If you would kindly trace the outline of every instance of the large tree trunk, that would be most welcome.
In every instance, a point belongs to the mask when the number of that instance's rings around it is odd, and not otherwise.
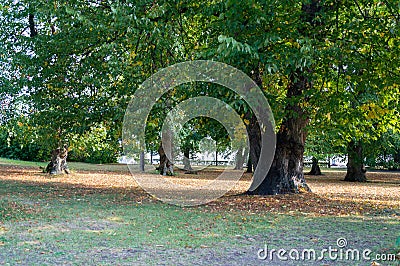
[[[173,165],[167,156],[161,143],[158,150],[158,151],[160,158],[159,173],[162,175],[172,175],[174,174],[173,169]]]
[[[50,162],[47,166],[45,171],[53,175],[66,173],[67,174],[71,173],[70,172],[67,163],[68,150],[66,145],[65,144],[63,148],[58,148],[52,151],[52,157]]]
[[[349,143],[348,148],[348,154],[347,173],[345,177],[344,181],[359,182],[366,182],[367,180],[366,175],[366,171],[365,166],[363,162],[363,156],[362,147],[361,143],[353,141]]]
[[[253,191],[249,191],[248,194],[267,195],[304,192],[310,190],[306,183],[303,172],[303,163],[304,145],[306,137],[305,128],[308,120],[305,115],[300,105],[295,99],[301,96],[303,91],[312,85],[307,78],[298,71],[297,75],[293,74],[290,78],[291,81],[288,86],[287,93],[288,104],[285,109],[287,114],[283,121],[277,134],[277,141],[275,155],[270,169],[260,186]]]
[[[268,195],[307,191],[311,191],[306,183],[303,172],[303,163],[304,145],[306,137],[305,129],[307,122],[306,115],[303,110],[299,99],[303,97],[303,92],[311,88],[312,84],[308,79],[305,72],[312,73],[312,68],[307,69],[298,69],[290,74],[286,98],[288,103],[285,107],[286,115],[277,134],[277,139],[275,155],[270,169],[262,183],[254,190],[247,193],[251,194]],[[315,19],[318,15],[321,9],[320,0],[314,0],[302,5],[302,13],[300,19],[303,23],[299,23],[298,32],[305,35],[309,34],[308,29],[303,25],[307,24],[313,26],[318,24]],[[251,156],[253,164],[258,162],[259,156]],[[259,85],[261,81],[255,82]],[[259,139],[258,143],[262,143]]]
[[[314,157],[312,159],[312,166],[310,172],[307,173],[310,175],[322,175],[318,162],[318,159]]]

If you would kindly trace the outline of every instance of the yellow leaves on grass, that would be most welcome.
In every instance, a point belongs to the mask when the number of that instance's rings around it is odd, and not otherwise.
[[[378,214],[383,215],[398,216],[400,207],[400,174],[396,172],[390,173],[368,172],[369,183],[354,183],[342,182],[345,172],[337,171],[326,171],[325,176],[307,176],[307,182],[313,193],[306,193],[279,195],[266,197],[238,195],[247,190],[252,178],[251,174],[245,174],[228,195],[236,195],[223,197],[202,207],[209,212],[219,212],[224,209],[229,210],[243,210],[255,213],[283,213],[293,215],[298,214],[316,216],[338,216]],[[67,176],[58,176],[50,179],[47,175],[38,174],[38,168],[22,168],[1,166],[0,171],[0,180],[6,180],[21,181],[42,186],[47,185],[53,189],[49,191],[44,191],[44,197],[64,197],[83,198],[86,194],[112,192],[122,196],[116,198],[114,202],[122,203],[127,199],[127,203],[148,201],[152,200],[150,196],[141,190],[126,168],[118,172],[109,172],[98,166],[93,171],[79,171]],[[221,170],[204,170],[195,175],[180,175],[173,177],[169,177],[171,182],[183,182],[194,186],[198,186],[215,178],[219,175]],[[109,216],[109,220],[119,220],[118,216]],[[26,209],[27,212],[37,211],[33,209]],[[242,218],[239,222],[246,222]],[[0,226],[0,235],[3,230]],[[30,191],[24,191],[29,195]]]

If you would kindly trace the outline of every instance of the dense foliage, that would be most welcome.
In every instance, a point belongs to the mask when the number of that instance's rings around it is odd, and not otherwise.
[[[344,153],[349,142],[372,143],[389,129],[398,130],[400,69],[399,8],[397,1],[341,1],[325,0],[315,1],[275,0],[255,1],[152,1],[142,0],[132,3],[125,1],[21,1],[3,0],[0,5],[1,26],[0,47],[0,62],[2,66],[0,81],[2,98],[10,98],[8,105],[16,108],[2,108],[2,117],[15,117],[3,125],[2,138],[4,156],[41,160],[48,156],[50,150],[64,142],[70,142],[72,159],[96,162],[113,161],[118,153],[121,124],[127,103],[139,84],[162,67],[186,60],[207,59],[223,61],[241,69],[255,80],[263,89],[271,104],[279,126],[283,122],[303,116],[308,125],[309,138],[335,143]],[[226,101],[238,111],[246,123],[251,118],[251,112],[243,101],[227,89],[202,86],[188,86],[183,89],[179,88],[164,97],[171,102],[159,101],[156,106],[147,126],[149,150],[156,151],[159,138],[159,128],[167,111],[180,101],[198,95],[206,94]],[[288,88],[302,78],[310,82],[296,96],[288,92]],[[29,129],[20,128],[17,123],[21,114],[29,119]],[[20,137],[10,140],[10,135],[24,131]]]

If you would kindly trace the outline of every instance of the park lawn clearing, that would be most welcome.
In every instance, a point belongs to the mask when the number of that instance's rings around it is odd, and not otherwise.
[[[336,247],[336,239],[347,238],[349,248],[371,249],[374,253],[397,253],[400,248],[396,243],[400,234],[400,173],[384,172],[368,173],[369,183],[343,183],[343,172],[337,171],[326,172],[325,176],[307,176],[308,183],[314,193],[291,195],[281,195],[265,197],[238,195],[248,187],[251,176],[245,175],[237,187],[226,196],[213,202],[197,207],[183,208],[165,204],[153,198],[139,188],[127,169],[120,166],[114,166],[114,171],[102,166],[85,170],[85,164],[78,164],[82,168],[72,170],[74,174],[54,177],[41,173],[37,166],[0,160],[0,167],[0,264],[47,265],[86,265],[160,265],[257,265],[268,262],[257,259],[257,252],[267,244],[270,248],[301,249],[312,248],[320,250],[329,246]],[[370,265],[364,261],[332,261],[327,258],[318,262],[274,261],[274,265]],[[212,179],[218,174],[219,170],[214,169],[194,175],[185,175],[180,172],[173,179],[178,182],[182,179],[190,179],[195,185],[197,180]],[[379,263],[383,265],[399,265],[392,261]]]

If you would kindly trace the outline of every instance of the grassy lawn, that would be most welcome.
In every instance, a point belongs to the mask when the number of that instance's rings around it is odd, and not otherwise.
[[[122,172],[129,172],[129,171],[126,165],[120,164],[93,164],[77,162],[68,162],[68,165],[71,170],[98,171]],[[15,160],[4,158],[0,158],[0,165],[8,166],[31,167],[35,167],[39,168],[40,167],[44,168],[47,166],[48,162],[34,162]]]
[[[326,256],[322,261],[280,261],[275,257],[273,261],[258,259],[257,252],[267,244],[269,249],[314,249],[318,252],[325,248],[338,248],[336,240],[345,237],[348,243],[346,249],[372,250],[370,257],[375,260],[376,254],[393,254],[400,251],[400,211],[399,204],[400,174],[394,174],[384,177],[377,175],[371,177],[373,182],[349,192],[334,176],[343,172],[328,172],[322,181],[317,177],[309,177],[309,182],[315,194],[276,196],[270,197],[228,196],[206,205],[188,208],[183,208],[165,204],[149,196],[135,185],[127,170],[118,165],[100,166],[105,173],[99,173],[98,165],[71,163],[71,168],[77,171],[70,176],[53,178],[41,173],[36,163],[0,159],[0,265],[215,265],[371,265],[372,261],[359,261],[333,260]],[[400,265],[398,261],[379,261],[380,265]],[[369,192],[378,187],[383,194]]]

